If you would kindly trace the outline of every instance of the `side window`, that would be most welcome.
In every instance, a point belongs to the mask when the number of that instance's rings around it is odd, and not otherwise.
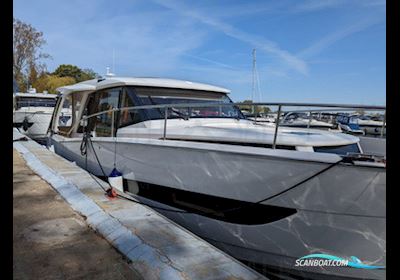
[[[143,121],[143,114],[144,113],[139,110],[135,110],[121,109],[120,113],[119,126],[120,127],[122,127],[133,124]],[[120,108],[128,107],[132,107],[136,106],[133,99],[132,95],[126,90],[124,90],[122,94],[121,104]]]
[[[61,105],[62,107],[59,115],[58,116],[58,129],[63,131],[66,132],[68,128],[70,128],[72,124],[72,95],[67,95],[66,98],[65,96]],[[67,129],[64,128],[66,127]]]
[[[77,93],[70,94],[64,97],[61,109],[57,121],[58,125],[58,129],[63,135],[69,136],[78,120],[79,120],[79,116],[82,104],[82,100],[84,96],[84,94],[80,92],[75,92]]]
[[[114,88],[105,90],[90,94],[84,111],[84,115],[91,115],[97,113],[114,109],[119,107],[119,101],[122,88]],[[112,124],[113,116],[111,111],[93,117],[88,120],[88,128],[90,131],[94,131],[94,135],[100,137],[108,137],[112,136],[111,130],[113,126]],[[117,113],[114,113],[114,132],[116,127]]]

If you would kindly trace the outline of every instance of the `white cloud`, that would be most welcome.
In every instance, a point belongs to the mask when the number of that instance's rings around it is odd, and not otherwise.
[[[308,67],[306,62],[285,50],[280,48],[275,42],[242,31],[230,25],[219,20],[200,13],[186,7],[175,1],[161,0],[153,0],[163,6],[187,17],[198,20],[204,24],[208,25],[228,36],[249,44],[253,47],[274,55],[284,61],[291,68],[305,75],[308,73]]]
[[[299,57],[306,58],[311,57],[321,52],[325,49],[329,47],[338,41],[343,39],[355,33],[363,31],[369,27],[379,23],[383,21],[383,19],[379,17],[374,17],[372,18],[368,18],[346,27],[328,35],[323,37],[317,41],[312,44],[312,45],[301,51],[297,54]]]

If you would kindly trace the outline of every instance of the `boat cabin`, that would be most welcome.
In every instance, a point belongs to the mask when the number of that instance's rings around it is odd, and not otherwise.
[[[61,135],[68,138],[82,138],[85,131],[90,132],[93,137],[112,137],[164,139],[246,146],[269,148],[273,147],[274,125],[266,124],[256,124],[245,117],[241,111],[228,96],[230,90],[210,85],[178,80],[154,78],[125,78],[113,77],[104,79],[95,79],[59,88],[62,97],[58,100],[50,128],[51,133]],[[281,127],[279,133],[276,148],[290,150],[342,154],[362,152],[358,143],[358,139],[349,135],[333,135],[323,131],[311,132],[296,128]],[[163,133],[166,114],[168,119],[168,136],[163,138]],[[164,105],[174,103],[174,107],[162,108],[152,108],[156,105]],[[194,107],[189,105],[194,104],[217,104],[214,106]],[[65,110],[69,110],[66,115],[73,116],[64,122]],[[154,106],[140,109],[127,109],[138,106]],[[87,121],[81,122],[82,116],[91,116]],[[109,110],[120,109],[114,113]],[[218,107],[218,103],[226,105]]]

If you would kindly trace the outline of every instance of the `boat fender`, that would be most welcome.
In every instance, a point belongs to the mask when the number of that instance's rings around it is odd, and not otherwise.
[[[114,188],[110,187],[110,188],[106,190],[106,193],[108,197],[112,199],[117,197],[117,194]]]
[[[121,192],[124,192],[123,187],[123,180],[122,173],[120,173],[115,167],[110,174],[108,178],[108,180],[112,188],[114,188]]]
[[[22,127],[24,131],[27,131],[29,127],[29,121],[27,117],[25,117],[22,123]]]

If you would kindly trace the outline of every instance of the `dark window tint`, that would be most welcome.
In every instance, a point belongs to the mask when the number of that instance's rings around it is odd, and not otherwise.
[[[359,147],[358,147],[357,143],[352,144],[337,146],[330,146],[314,147],[314,151],[316,152],[327,153],[332,153],[340,155],[345,155],[353,153],[360,153]]]
[[[151,88],[138,87],[134,89],[137,96],[140,101],[141,105],[153,105],[176,104],[214,103],[222,103],[229,104],[233,102],[225,94],[214,92],[194,90],[184,89]],[[168,113],[168,118],[184,118],[188,117],[193,118],[245,118],[235,105],[220,106],[216,106],[208,107],[197,107],[185,108],[181,107],[169,108]],[[146,112],[148,119],[164,119],[164,108],[156,108],[154,109],[147,109]]]
[[[99,92],[99,101],[97,111],[98,112],[110,110],[114,108],[118,108],[119,95],[121,90],[120,88],[115,88],[117,89],[111,89],[104,91]],[[105,115],[109,115],[107,112],[106,114],[102,114]]]
[[[19,97],[17,100],[17,108],[26,107],[54,107],[56,103],[56,100],[52,98],[46,98],[26,97]]]
[[[97,112],[107,111],[113,109],[118,108],[119,96],[122,88],[114,88],[103,91],[99,92],[99,102],[97,108]],[[105,137],[112,136],[111,132],[112,122],[113,117],[112,116],[113,113],[110,111],[97,116],[95,131],[96,131],[96,136],[103,136]],[[116,119],[114,115],[114,122]]]
[[[143,110],[121,109],[120,114],[119,128],[120,127],[122,127],[140,122],[145,120],[143,116],[144,112]],[[131,107],[135,107],[134,95],[130,92],[126,90],[124,90],[122,94],[121,104],[121,108]]]
[[[91,115],[97,113],[114,109],[119,107],[119,100],[122,89],[120,88],[112,88],[110,89],[104,90],[90,94],[88,99],[86,103],[86,107],[84,111],[84,115]],[[112,136],[111,132],[113,115],[112,111],[108,112],[105,112],[99,115],[89,118],[88,123],[88,131],[95,131],[95,135],[101,137],[107,137]],[[117,113],[114,113],[114,124],[116,124],[117,122]],[[115,132],[116,126],[114,125],[114,130]],[[82,129],[79,130],[82,131]]]
[[[129,181],[124,180],[124,183],[129,192],[137,193],[139,197],[143,197],[193,213],[214,219],[234,224],[249,225],[257,225],[269,223],[283,219],[296,213],[296,209],[260,204],[225,198],[181,190],[143,182],[137,182],[139,189],[135,188],[133,191],[129,186]]]

